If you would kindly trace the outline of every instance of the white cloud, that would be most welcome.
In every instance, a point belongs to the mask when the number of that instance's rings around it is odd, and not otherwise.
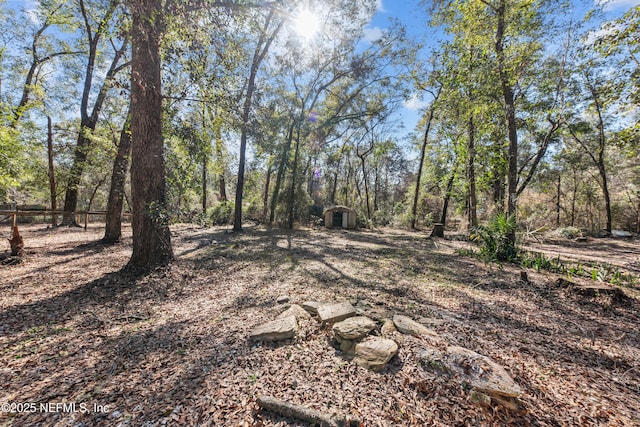
[[[424,100],[416,93],[414,93],[409,99],[404,101],[403,103],[404,107],[408,109],[408,110],[417,111],[425,108],[430,104]]]
[[[386,11],[383,4],[383,0],[377,0],[376,3],[376,11],[380,13],[386,13]]]
[[[38,8],[40,4],[39,0],[27,0],[24,5],[24,12],[27,17],[33,24],[37,26],[41,25],[41,21],[38,15]]]
[[[588,46],[593,44],[597,41],[608,36],[615,34],[618,30],[622,29],[622,25],[612,22],[605,22],[596,30],[589,31],[586,36],[583,43]]]
[[[382,38],[383,34],[383,30],[379,27],[375,26],[377,27],[365,28],[364,27],[363,33],[364,31],[364,35],[363,39],[368,42],[373,42]]]
[[[622,8],[627,8],[635,6],[640,5],[640,0],[594,0],[595,4],[604,8],[604,10],[609,11]]]

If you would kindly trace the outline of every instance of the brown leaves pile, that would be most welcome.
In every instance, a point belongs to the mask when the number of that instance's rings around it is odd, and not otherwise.
[[[117,271],[129,261],[130,244],[107,246],[97,243],[102,230],[47,230],[42,225],[22,229],[27,251],[26,263],[1,268],[0,331],[0,402],[72,402],[88,404],[88,413],[0,413],[0,425],[111,426],[209,425],[214,426],[288,426],[305,424],[257,409],[256,395],[268,395],[326,413],[352,414],[367,426],[482,425],[634,425],[640,418],[640,336],[637,298],[626,306],[604,306],[553,287],[553,278],[530,272],[530,284],[517,283],[518,272],[506,266],[501,272],[457,255],[445,240],[435,243],[421,235],[398,231],[341,233],[322,230],[281,231],[252,229],[239,236],[220,229],[175,228],[173,237],[178,260],[170,266],[142,276]],[[418,338],[405,337],[399,352],[382,373],[373,373],[349,362],[330,345],[329,330],[319,327],[285,344],[250,343],[245,337],[253,327],[276,316],[283,308],[275,302],[278,295],[288,295],[292,303],[308,300],[350,300],[363,310],[378,310],[434,320],[431,326],[453,343],[476,351],[503,365],[525,392],[515,408],[495,402],[488,406],[475,403],[468,387],[452,378],[422,369],[417,358],[422,348]],[[93,413],[94,404],[107,410]]]

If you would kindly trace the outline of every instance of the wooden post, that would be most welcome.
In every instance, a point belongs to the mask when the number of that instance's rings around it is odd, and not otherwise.
[[[17,218],[17,214],[14,213],[12,216],[12,231],[16,226]]]
[[[84,221],[84,229],[87,230],[88,224],[88,215],[89,215],[88,211],[85,212]]]

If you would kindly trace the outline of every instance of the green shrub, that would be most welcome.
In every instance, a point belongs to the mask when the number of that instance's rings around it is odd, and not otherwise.
[[[563,227],[558,229],[558,233],[563,237],[569,239],[574,239],[582,236],[582,234],[581,230],[575,227],[571,226],[567,227]]]
[[[210,214],[211,222],[215,225],[224,225],[232,223],[232,217],[234,213],[234,202],[230,201],[220,203],[211,209],[211,216]]]
[[[478,226],[475,231],[471,236],[471,240],[479,242],[480,246],[479,251],[480,258],[487,262],[504,262],[502,261],[513,262],[518,260],[518,251],[515,244],[508,237],[516,231],[516,221],[514,215],[508,216],[505,214],[499,214],[492,218],[486,226]]]

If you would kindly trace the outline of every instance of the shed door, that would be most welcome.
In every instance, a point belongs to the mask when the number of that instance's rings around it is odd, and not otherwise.
[[[344,221],[347,215],[343,215],[343,212],[335,212],[333,213],[333,217],[332,226],[335,227],[340,227],[340,226],[344,227]]]
[[[352,213],[348,212],[344,212],[342,216],[342,228],[348,228],[349,226],[349,221],[348,223],[349,215]]]

